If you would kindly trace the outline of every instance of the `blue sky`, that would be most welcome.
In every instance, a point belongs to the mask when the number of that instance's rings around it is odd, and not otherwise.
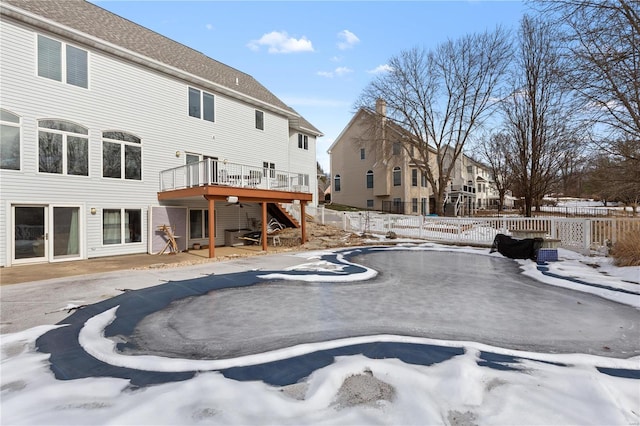
[[[329,171],[329,160],[326,151],[350,120],[354,112],[354,104],[361,92],[378,72],[383,72],[389,58],[413,47],[433,48],[442,42],[470,33],[493,29],[497,24],[514,30],[527,6],[517,1],[373,1],[321,1],[317,2],[297,1],[224,2],[220,1],[123,1],[93,0],[97,5],[199,51],[210,57],[251,75],[286,103],[295,109],[325,134],[317,144],[318,160],[325,170]]]

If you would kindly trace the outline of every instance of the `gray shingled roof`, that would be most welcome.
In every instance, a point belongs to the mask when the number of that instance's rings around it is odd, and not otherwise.
[[[211,58],[197,51],[99,7],[84,0],[2,0],[3,3],[7,3],[29,12],[123,48],[202,78],[263,102],[299,115],[296,111],[288,106],[251,76]],[[321,132],[301,117],[300,126],[319,133]]]

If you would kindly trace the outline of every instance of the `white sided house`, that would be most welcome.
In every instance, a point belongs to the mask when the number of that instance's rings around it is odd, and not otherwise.
[[[259,83],[253,77],[83,0],[0,0],[0,65],[0,266],[82,259],[115,255],[162,252],[168,245],[167,228],[176,236],[177,250],[209,245],[209,256],[213,258],[216,246],[236,244],[239,233],[259,230],[265,236],[268,222],[273,218],[287,225],[300,227],[305,241],[304,221],[298,221],[286,209],[304,217],[306,203],[317,204],[316,139],[323,134]],[[266,251],[267,238],[259,239]]]

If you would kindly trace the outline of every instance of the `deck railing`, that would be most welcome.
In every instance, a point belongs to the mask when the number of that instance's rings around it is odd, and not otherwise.
[[[308,175],[268,168],[259,167],[225,161],[208,159],[201,161],[177,167],[160,172],[160,191],[166,191],[206,185],[217,185],[237,187],[309,193]]]

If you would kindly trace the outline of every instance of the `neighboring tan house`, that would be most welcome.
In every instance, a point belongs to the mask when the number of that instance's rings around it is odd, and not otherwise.
[[[329,149],[331,174],[332,179],[331,202],[363,209],[375,210],[406,214],[430,214],[429,199],[432,191],[422,173],[412,163],[409,156],[400,143],[401,133],[397,127],[389,123],[385,123],[385,137],[376,147],[368,140],[373,126],[371,121],[385,116],[386,111],[384,102],[378,101],[376,115],[362,107],[353,117]]]
[[[304,226],[284,211],[288,207],[304,217],[305,203],[317,204],[316,139],[323,134],[249,75],[83,0],[2,0],[0,33],[1,75],[0,87],[1,127],[0,162],[0,266],[81,259],[115,255],[162,252],[169,241],[164,225],[176,236],[178,251],[197,245],[209,245],[209,257],[214,256],[215,246],[236,243],[238,234],[247,230],[265,230],[272,217],[300,227],[304,241]],[[261,241],[266,250],[266,238]]]
[[[352,207],[396,213],[425,215],[435,211],[435,199],[429,183],[412,161],[400,142],[405,132],[395,124],[384,122],[384,138],[376,145],[371,143],[372,121],[386,116],[386,107],[384,101],[380,100],[376,104],[376,115],[364,108],[358,111],[328,150],[330,155],[332,184],[332,203],[347,205]],[[494,203],[497,195],[491,182],[489,169],[464,154],[457,159],[452,171],[445,199],[445,215],[450,216],[464,216],[472,214],[479,208],[486,208]],[[436,170],[435,163],[430,166]],[[435,149],[432,157],[435,161]]]

